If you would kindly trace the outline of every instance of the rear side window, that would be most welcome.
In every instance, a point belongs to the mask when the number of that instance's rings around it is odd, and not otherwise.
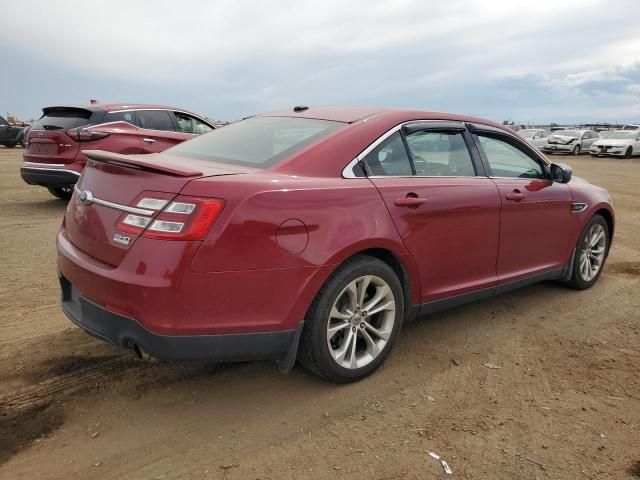
[[[110,112],[106,114],[104,119],[104,123],[111,122],[123,121],[129,123],[133,125],[135,124],[135,116],[134,112],[130,111],[124,112]]]
[[[420,131],[409,134],[406,138],[412,156],[417,176],[475,176],[475,172],[470,154],[467,148],[462,132],[456,131]]]
[[[153,130],[170,131],[175,131],[173,121],[168,111],[162,110],[142,110],[137,112],[137,123],[141,128]]]
[[[363,160],[366,172],[368,176],[412,176],[413,173],[410,161],[400,133],[396,132],[367,154]]]
[[[284,117],[253,117],[210,132],[180,144],[167,150],[170,154],[223,163],[249,166],[259,168],[267,168],[343,127],[344,123],[331,121]]]
[[[97,123],[102,119],[96,117],[103,116],[98,112],[94,112],[79,108],[54,108],[52,109],[45,109],[43,116],[34,123],[32,128],[36,130],[67,130],[91,124]]]

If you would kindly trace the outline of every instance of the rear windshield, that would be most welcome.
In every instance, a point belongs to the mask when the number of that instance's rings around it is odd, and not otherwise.
[[[261,168],[267,168],[318,140],[343,127],[343,123],[331,121],[284,117],[253,117],[248,119],[217,129],[171,148],[167,152],[174,155],[223,163]]]
[[[93,112],[89,110],[79,109],[46,109],[42,117],[35,122],[34,123],[32,128],[40,130],[66,130],[87,125],[90,123],[97,123],[90,120],[91,119]]]

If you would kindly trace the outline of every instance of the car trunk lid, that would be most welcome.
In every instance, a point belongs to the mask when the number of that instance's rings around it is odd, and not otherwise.
[[[28,162],[52,164],[67,164],[73,162],[79,151],[79,143],[66,133],[71,129],[99,123],[104,115],[104,111],[87,108],[57,106],[44,108],[42,117],[34,123],[28,134],[27,148],[24,153],[24,160]]]
[[[128,213],[145,217],[156,218],[162,207],[139,205],[142,198],[160,199],[169,202],[175,198],[185,185],[194,179],[209,176],[232,175],[247,173],[252,169],[174,157],[162,154],[140,155],[124,155],[100,151],[82,151],[89,158],[82,176],[76,185],[65,216],[65,227],[68,238],[75,246],[87,254],[111,266],[118,266],[140,234],[124,230],[119,223]]]

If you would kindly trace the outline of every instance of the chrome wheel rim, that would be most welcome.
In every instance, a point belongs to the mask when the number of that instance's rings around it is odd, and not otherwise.
[[[366,366],[379,356],[389,341],[395,322],[396,301],[392,291],[386,281],[374,275],[365,275],[357,278],[349,283],[337,297],[332,307],[327,324],[327,343],[331,356],[338,365],[347,369],[357,369]]]
[[[599,224],[594,224],[588,231],[584,238],[580,255],[580,262],[579,264],[580,274],[583,280],[588,282],[594,279],[601,269],[604,259],[606,247],[606,234],[603,226]]]

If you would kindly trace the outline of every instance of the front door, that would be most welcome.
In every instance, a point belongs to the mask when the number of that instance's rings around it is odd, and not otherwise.
[[[420,275],[422,303],[433,301],[497,285],[496,262],[498,247],[500,198],[495,184],[488,178],[475,172],[482,167],[477,159],[473,161],[467,144],[472,141],[463,124],[455,122],[422,122],[413,126],[408,126],[392,135],[366,155],[364,162],[366,172],[382,196],[406,247],[416,262]]]
[[[500,244],[497,266],[497,273],[501,284],[562,268],[568,264],[570,248],[569,243],[572,195],[567,184],[553,183],[548,177],[548,168],[543,160],[532,150],[522,142],[500,133],[476,131],[476,138],[487,170],[500,193],[501,204],[500,227]]]

